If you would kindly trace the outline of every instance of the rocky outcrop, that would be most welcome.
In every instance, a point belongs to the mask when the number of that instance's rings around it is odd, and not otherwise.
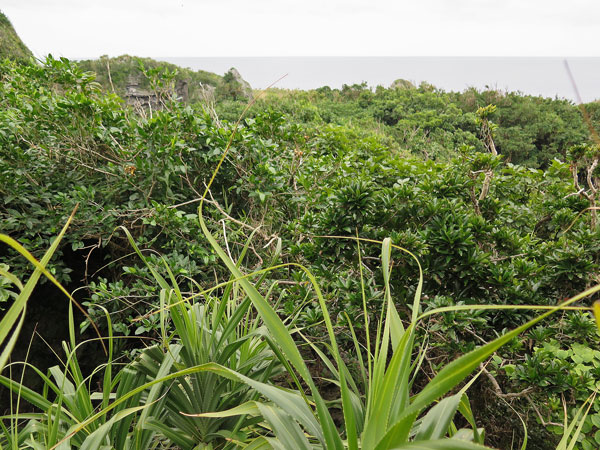
[[[128,76],[124,98],[129,106],[157,109],[161,109],[161,99],[156,92],[143,89],[140,85],[140,73],[132,73]],[[187,102],[189,98],[189,92],[188,88],[189,82],[187,79],[181,79],[176,81],[174,90],[170,90],[165,93],[167,97],[183,102]]]
[[[251,99],[253,96],[252,89],[249,83],[243,79],[238,70],[232,67],[228,72],[225,73],[216,91],[217,96],[221,98],[230,98],[237,99],[244,98]]]
[[[159,108],[159,101],[158,96],[154,93],[140,88],[140,77],[135,74],[130,74],[127,81],[125,95],[125,99],[128,105],[136,107],[149,107],[155,109]]]
[[[241,75],[237,69],[232,67],[229,70],[227,74],[230,74],[234,81],[240,85],[243,97],[252,98],[253,94],[252,93],[252,87],[247,81],[243,79]]]

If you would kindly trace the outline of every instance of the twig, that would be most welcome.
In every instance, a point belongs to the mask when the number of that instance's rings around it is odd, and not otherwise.
[[[85,259],[85,264],[84,279],[87,285],[88,283],[88,272],[89,262],[92,252],[96,249],[101,247],[102,239],[101,235],[98,238],[98,243],[96,244],[92,244],[88,253]]]
[[[497,396],[504,399],[511,398],[525,397],[535,389],[535,387],[531,386],[519,392],[515,393],[506,393],[508,394],[503,393],[501,388],[499,384],[493,375],[487,370],[483,364],[480,364],[480,368],[483,373],[487,376],[494,388],[494,391]]]
[[[242,222],[232,217],[223,210],[218,203],[214,198],[212,195],[212,193],[209,188],[207,191],[212,201],[208,201],[206,198],[204,201],[211,204],[221,213],[227,218],[233,222],[241,226],[251,230],[253,231],[257,231],[261,227],[260,225],[257,227],[253,227]]]
[[[569,197],[579,195],[583,193],[584,192],[584,188],[581,188],[579,191],[568,194],[562,198],[564,199],[562,200],[569,198]]]
[[[250,245],[250,248],[259,261],[256,267],[262,267],[264,261],[263,260],[261,256],[257,253],[255,248],[254,245]]]
[[[523,396],[526,398],[535,411],[543,427],[545,427],[549,425],[558,426],[562,428],[564,425],[562,424],[550,421],[546,422],[538,409],[535,404],[528,395]]]
[[[275,235],[262,247],[263,249],[268,247],[273,241],[277,239],[277,236]]]
[[[106,62],[107,70],[109,82],[113,93],[116,93],[115,90],[112,79],[111,74],[109,60],[107,57]]]
[[[199,202],[203,199],[201,198],[197,198],[192,200],[173,205],[167,207],[167,209],[174,209],[190,204]]]
[[[259,230],[260,226],[255,228],[230,216],[230,215],[226,213],[212,195],[211,191],[209,189],[208,193],[212,199],[210,200],[204,198],[204,202],[212,205],[222,214],[229,220],[241,226],[250,230],[254,231]],[[174,209],[190,204],[195,203],[202,202],[203,199],[201,195],[200,197],[191,200],[167,207],[169,209]],[[198,192],[186,177],[186,179],[191,188],[198,194]]]
[[[82,166],[94,171],[108,175],[112,176],[119,177],[119,175],[102,170],[88,165],[82,162],[78,159],[73,157],[70,158],[76,161]]]
[[[121,164],[121,162],[112,159],[100,153],[95,151],[90,148],[87,148],[78,143],[76,144],[75,144],[80,150],[87,153],[88,152],[115,164]]]

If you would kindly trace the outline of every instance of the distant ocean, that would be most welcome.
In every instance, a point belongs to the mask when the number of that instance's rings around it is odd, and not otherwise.
[[[525,94],[564,98],[576,101],[576,95],[564,65],[564,58],[534,57],[162,57],[157,59],[198,70],[203,70],[223,74],[231,67],[237,68],[243,77],[256,89],[264,88],[286,74],[285,78],[277,83],[276,87],[292,89],[311,89],[327,85],[333,88],[341,88],[343,84],[365,83],[372,88],[380,85],[387,87],[395,80],[400,78],[408,80],[417,85],[424,81],[447,91],[462,91],[470,87],[483,89],[487,87],[504,91],[519,91]],[[578,58],[567,59],[583,101],[589,102],[600,98],[600,57]]]

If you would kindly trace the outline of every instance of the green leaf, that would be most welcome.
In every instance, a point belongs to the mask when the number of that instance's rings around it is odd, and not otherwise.
[[[446,435],[452,421],[459,406],[463,394],[460,393],[441,400],[437,405],[433,406],[423,419],[414,439],[415,441],[440,439]]]

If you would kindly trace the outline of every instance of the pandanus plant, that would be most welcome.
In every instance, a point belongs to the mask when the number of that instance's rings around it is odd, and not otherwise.
[[[35,371],[44,382],[44,391],[39,393],[8,377],[0,375],[0,383],[14,392],[22,399],[37,408],[41,412],[20,414],[18,404],[14,413],[0,419],[8,421],[9,425],[0,424],[4,433],[0,438],[0,448],[85,449],[145,450],[165,441],[184,449],[196,448],[200,444],[209,448],[234,447],[234,442],[246,439],[243,430],[256,421],[248,417],[205,418],[182,414],[186,412],[226,410],[259,397],[258,392],[239,380],[222,377],[211,365],[223,366],[251,380],[264,383],[281,372],[282,367],[271,349],[261,322],[251,311],[251,301],[240,295],[233,282],[226,282],[190,297],[184,297],[172,272],[163,260],[166,277],[142,255],[128,231],[124,230],[136,251],[148,266],[160,287],[160,307],[162,338],[160,343],[142,350],[137,359],[119,370],[115,370],[110,315],[106,313],[108,329],[108,360],[90,376],[84,377],[76,355],[88,342],[76,343],[72,306],[69,315],[70,342],[63,344],[67,360],[61,365],[50,368],[47,374],[26,363],[14,363],[11,367],[23,364]],[[102,374],[101,392],[93,392],[92,376]],[[238,261],[240,265],[248,248],[246,245]],[[172,322],[174,331],[168,333],[167,320]],[[218,297],[213,294],[222,288],[222,295]],[[204,301],[193,301],[197,297],[202,297]]]

